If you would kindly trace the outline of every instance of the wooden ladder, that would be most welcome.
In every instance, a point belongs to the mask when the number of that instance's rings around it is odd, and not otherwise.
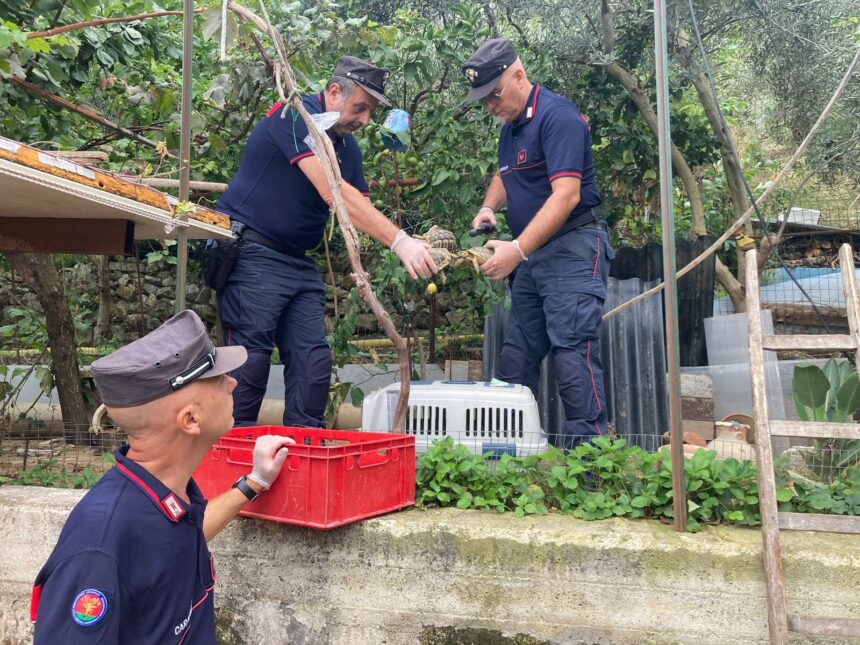
[[[793,335],[763,336],[756,250],[745,253],[747,309],[752,397],[754,414],[764,561],[770,642],[775,645],[785,645],[788,641],[788,631],[817,635],[860,637],[860,620],[787,615],[779,529],[854,533],[860,533],[860,516],[849,516],[778,512],[777,507],[771,436],[822,438],[860,439],[860,425],[851,423],[785,421],[769,419],[765,378],[765,350],[850,350],[855,352],[855,364],[860,372],[860,297],[857,287],[852,248],[846,243],[838,250],[850,333],[846,335]]]

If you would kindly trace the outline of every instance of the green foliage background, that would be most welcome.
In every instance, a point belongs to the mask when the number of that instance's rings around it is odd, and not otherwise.
[[[395,157],[382,146],[379,129],[384,112],[359,137],[374,201],[385,214],[417,233],[435,223],[453,230],[465,245],[482,243],[465,235],[496,163],[495,148],[499,127],[479,105],[464,103],[466,87],[458,66],[485,38],[503,34],[514,40],[531,77],[574,101],[590,119],[600,188],[617,243],[635,245],[660,239],[656,141],[630,94],[607,70],[620,65],[654,105],[653,17],[650,2],[627,0],[610,3],[614,28],[612,48],[601,31],[601,4],[584,0],[566,2],[494,0],[486,3],[446,0],[300,0],[266,4],[272,21],[283,36],[303,92],[320,91],[340,54],[359,55],[393,70],[387,93],[413,116],[412,148],[396,158],[398,176],[420,180],[398,194],[386,182],[395,175]],[[0,133],[46,149],[107,150],[109,169],[123,173],[177,177],[178,150],[181,67],[181,17],[175,15],[78,29],[50,37],[27,38],[27,34],[67,24],[183,8],[179,0],[0,0]],[[737,140],[750,185],[758,194],[816,118],[860,41],[855,1],[835,0],[824,4],[795,0],[765,5],[743,0],[722,0],[696,7],[728,124]],[[253,39],[260,41],[270,61],[274,56],[268,39],[227,13],[227,59],[220,59],[221,3],[211,3],[195,19],[191,178],[226,183],[236,170],[249,131],[276,98],[270,67]],[[690,18],[684,3],[669,3],[672,140],[697,175],[708,229],[717,234],[734,219],[713,128],[690,80],[702,71],[697,53],[692,65],[680,58],[679,38],[691,32]],[[860,172],[860,94],[855,87],[844,98],[798,173],[795,185],[819,195],[856,194]],[[368,240],[363,246],[364,263],[385,306],[398,314],[409,299],[423,303],[423,285],[414,285],[389,252]],[[480,331],[482,318],[501,296],[486,280],[467,271],[452,272],[445,290],[462,311],[456,322],[442,321],[446,332]],[[159,143],[158,150],[123,137],[41,99],[9,82],[20,77]],[[690,202],[679,182],[674,193],[678,233],[685,236],[692,227]],[[349,273],[342,241],[336,231],[330,245],[336,274]],[[787,187],[772,199],[775,208],[784,207],[800,191]],[[155,244],[142,252],[168,262],[175,250]],[[338,323],[348,330],[360,309],[355,298]],[[349,357],[340,331],[332,338],[336,352]],[[733,267],[734,242],[727,243],[721,257]],[[212,206],[217,194],[197,194],[194,199]]]

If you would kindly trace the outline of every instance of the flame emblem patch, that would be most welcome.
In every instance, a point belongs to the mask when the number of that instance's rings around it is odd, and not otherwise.
[[[100,591],[93,589],[86,589],[77,594],[73,602],[71,610],[72,616],[74,620],[78,625],[85,626],[91,626],[97,624],[105,615],[108,607],[106,596]]]

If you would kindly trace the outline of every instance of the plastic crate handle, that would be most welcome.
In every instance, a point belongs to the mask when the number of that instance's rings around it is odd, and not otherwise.
[[[230,464],[249,467],[253,468],[253,450],[246,449],[226,448],[222,448],[227,454],[226,462]],[[289,454],[287,459],[282,468],[291,471],[297,471],[301,469],[302,465],[302,459],[300,455]],[[239,454],[246,455],[251,458],[239,459],[233,457],[234,453]]]
[[[393,458],[395,458],[397,450],[396,448],[389,448],[385,449],[382,449],[370,451],[363,453],[359,456],[358,463],[359,468],[368,468],[383,465],[387,463]]]
[[[237,465],[248,466],[253,467],[253,450],[231,449],[227,449],[227,463]],[[233,457],[234,453],[240,453],[249,457],[251,459],[237,459]]]

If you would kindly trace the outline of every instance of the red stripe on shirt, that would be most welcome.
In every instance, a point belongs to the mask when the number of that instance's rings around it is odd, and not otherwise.
[[[278,101],[268,110],[267,115],[267,116],[271,116],[275,113],[281,108],[283,104],[279,101]]]
[[[306,157],[314,155],[314,151],[306,151],[308,152],[301,153],[294,157],[289,160],[290,164],[293,165],[298,161]]]
[[[519,171],[534,168],[545,164],[547,162],[544,160],[530,164],[515,166],[510,166],[509,169],[503,172],[500,172],[500,175],[506,175],[514,171]]]
[[[31,622],[35,622],[37,618],[38,608],[40,603],[40,599],[42,590],[42,584],[38,585],[34,585],[32,589],[31,596],[30,614],[30,618]]]
[[[117,463],[116,466],[121,472],[135,483],[149,496],[154,500],[158,507],[166,517],[175,523],[179,518],[173,516],[173,514],[163,505],[161,500],[149,486],[129,469],[121,463]]]
[[[536,107],[538,96],[540,90],[540,86],[538,85],[535,89],[534,97],[532,107],[532,117],[535,115],[536,111]]]
[[[575,171],[563,171],[555,174],[549,177],[549,181],[551,182],[558,178],[567,177],[573,177],[581,179],[583,173]]]

